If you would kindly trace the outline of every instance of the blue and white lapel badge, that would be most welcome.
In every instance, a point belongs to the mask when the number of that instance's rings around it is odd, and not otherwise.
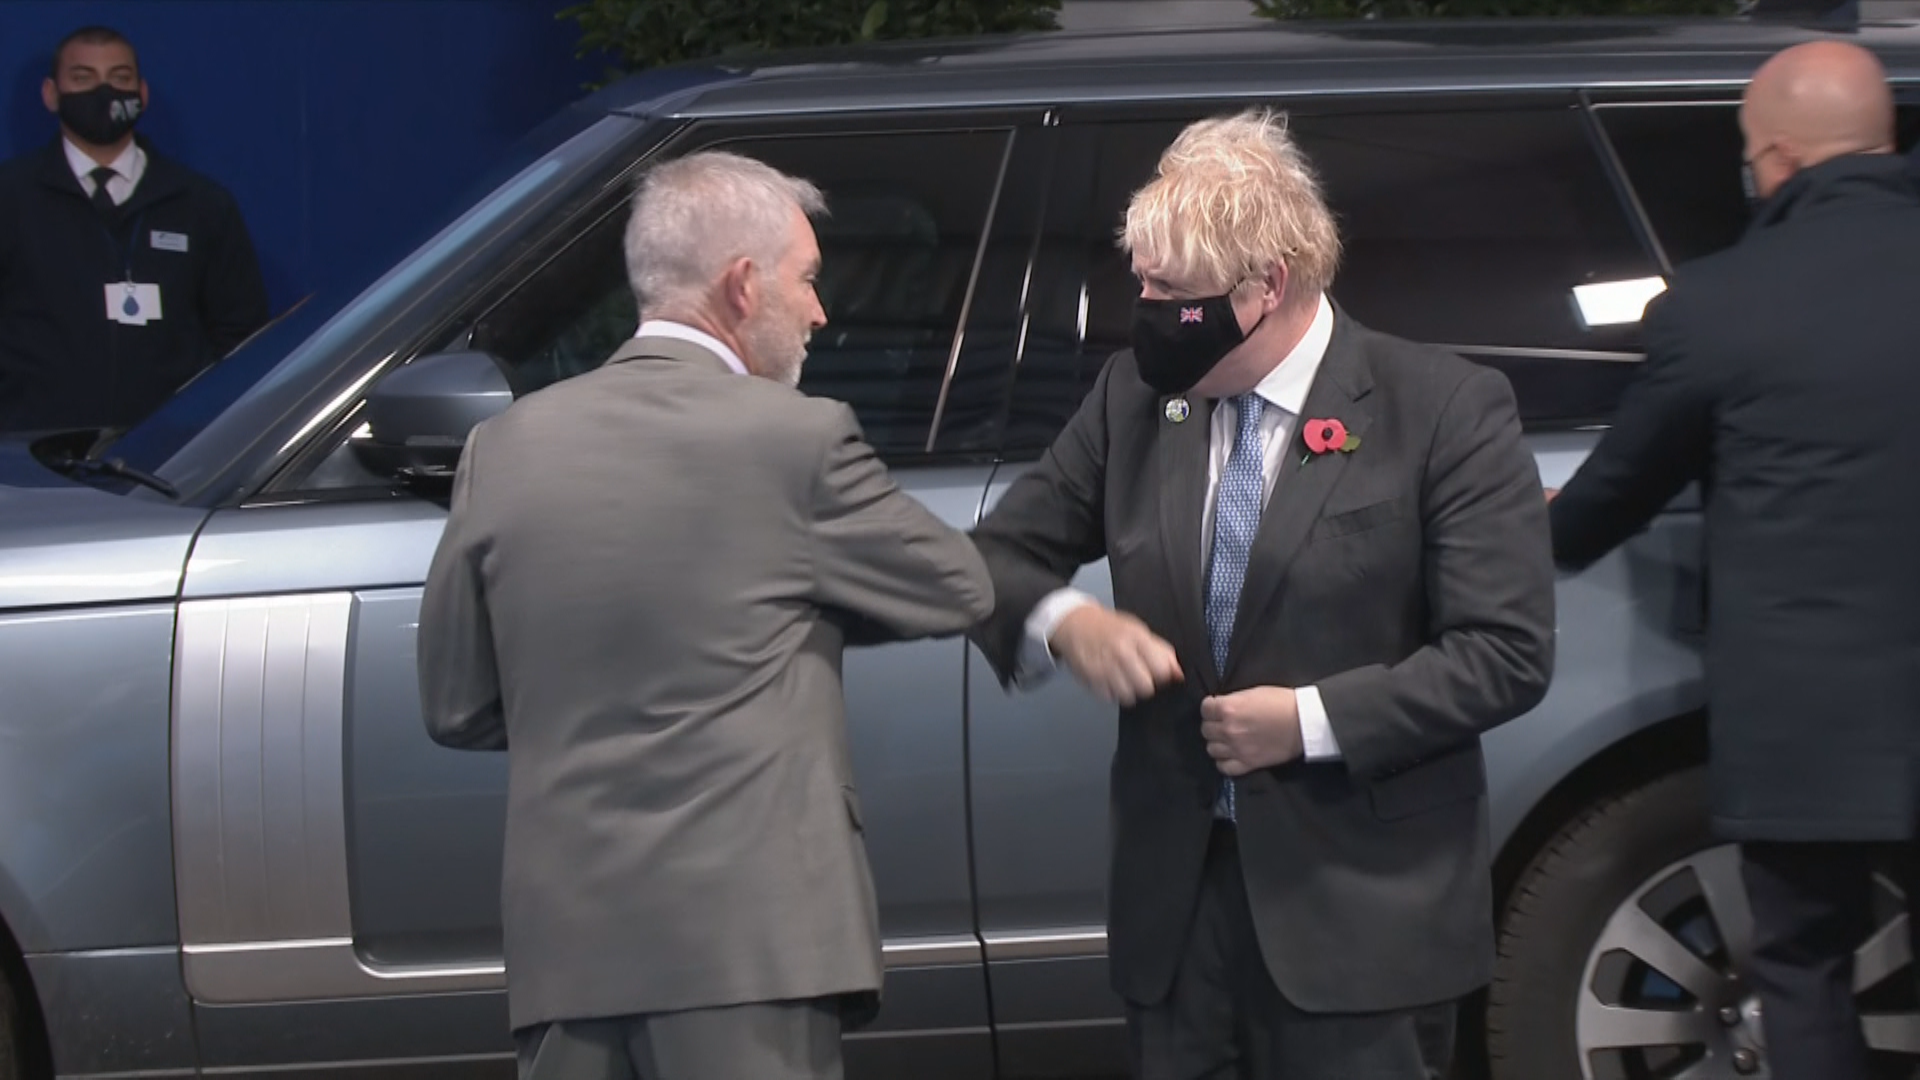
[[[1190,407],[1185,397],[1174,397],[1166,402],[1164,413],[1167,420],[1176,424],[1184,422],[1190,416]]]

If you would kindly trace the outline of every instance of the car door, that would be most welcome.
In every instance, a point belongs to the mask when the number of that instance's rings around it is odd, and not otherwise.
[[[414,641],[422,581],[444,521],[444,505],[368,470],[349,425],[262,500],[216,514],[197,544],[181,615],[177,685],[180,884],[190,987],[201,1007],[203,1050],[224,1067],[282,1066],[309,1062],[436,1061],[510,1076],[498,899],[505,789],[504,755],[446,750],[427,740],[418,710]],[[961,425],[997,403],[949,393],[960,365],[956,338],[975,285],[978,255],[1011,147],[1011,123],[979,117],[867,124],[845,117],[826,123],[693,125],[667,153],[722,146],[815,181],[826,191],[831,214],[817,224],[824,259],[819,288],[830,324],[815,336],[801,389],[847,401],[904,489],[956,526],[971,522],[985,488],[986,464],[944,463],[932,454],[936,416]],[[852,651],[844,664],[853,757],[879,895],[888,971],[882,1020],[849,1040],[853,1076],[973,1076],[990,1066],[985,987],[974,924],[965,809],[962,709],[964,642],[952,639]],[[626,181],[594,204],[573,210],[446,319],[439,349],[485,350],[501,362],[519,394],[596,367],[636,326],[622,258]]]
[[[1344,312],[1375,329],[1433,343],[1506,372],[1520,400],[1529,445],[1548,483],[1562,482],[1588,450],[1640,360],[1636,309],[1619,298],[1656,288],[1661,271],[1608,179],[1577,98],[1564,94],[1504,99],[1338,98],[1286,102],[1291,129],[1314,164],[1341,225],[1345,254],[1332,294]],[[1122,1009],[1106,984],[1107,773],[1115,738],[1114,714],[1062,673],[1037,690],[1009,695],[976,656],[968,672],[977,890],[1003,1072],[1014,1076],[1090,1072],[1119,1065]],[[1127,346],[1130,304],[1138,288],[1113,240],[1128,198],[1149,176],[1160,151],[1192,119],[1240,108],[1243,101],[1208,106],[1065,108],[1057,116],[1044,222],[1033,231],[1034,263],[1022,313],[1024,337],[989,506],[1042,452],[1071,416],[1110,354]],[[1112,599],[1105,562],[1084,567],[1073,584],[1105,601]],[[1556,721],[1529,716],[1488,738],[1490,756],[1516,732],[1550,730]],[[1623,631],[1618,614],[1588,631],[1596,637]]]

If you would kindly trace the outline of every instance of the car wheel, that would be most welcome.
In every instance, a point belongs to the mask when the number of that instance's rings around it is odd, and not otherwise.
[[[1769,1077],[1759,1006],[1741,968],[1753,942],[1737,846],[1716,841],[1709,832],[1706,771],[1694,769],[1663,777],[1592,804],[1554,835],[1519,878],[1504,913],[1487,1015],[1488,1049],[1493,1080]],[[1909,1078],[1920,1061],[1920,1004],[1915,1001],[1903,894],[1885,872],[1876,876],[1875,931],[1856,953],[1856,992],[1878,1077]]]

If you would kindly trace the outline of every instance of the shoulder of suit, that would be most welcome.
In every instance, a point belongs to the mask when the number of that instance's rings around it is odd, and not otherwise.
[[[755,429],[771,435],[813,432],[825,437],[856,425],[851,408],[834,399],[814,397],[779,382],[727,370],[716,355],[709,367],[685,356],[669,357],[634,352],[628,342],[601,368],[546,388],[529,398],[565,389],[567,397],[576,394],[592,397],[617,392],[624,381],[631,378],[681,380],[693,393],[727,403],[721,407],[752,409]],[[675,350],[696,350],[709,356],[713,355],[696,344],[674,341]]]
[[[1358,338],[1357,344],[1366,360],[1375,386],[1406,387],[1423,394],[1444,393],[1468,380],[1491,370],[1447,349],[1375,330],[1350,320],[1349,325]]]
[[[1143,400],[1158,401],[1161,395],[1146,384],[1139,375],[1133,349],[1124,348],[1110,355],[1101,376],[1105,381],[1107,400],[1112,403],[1117,395],[1131,394]]]

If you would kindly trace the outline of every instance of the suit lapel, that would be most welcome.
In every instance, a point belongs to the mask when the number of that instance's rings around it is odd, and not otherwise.
[[[1163,396],[1160,415],[1154,418],[1159,434],[1156,458],[1158,470],[1153,490],[1158,493],[1161,542],[1179,622],[1174,643],[1180,655],[1198,663],[1201,683],[1210,687],[1215,678],[1205,626],[1202,551],[1206,538],[1202,536],[1210,443],[1212,401]],[[1171,421],[1167,410],[1172,401],[1180,401],[1188,407],[1184,421]]]
[[[1366,400],[1373,383],[1352,322],[1339,313],[1329,348],[1307,397],[1301,415],[1292,423],[1288,446],[1280,460],[1279,473],[1255,537],[1228,653],[1227,668],[1230,674],[1246,646],[1246,639],[1273,601],[1293,559],[1298,555],[1328,498],[1349,466],[1349,453],[1310,454],[1303,437],[1308,420],[1338,419],[1354,437],[1364,435],[1372,418],[1371,403]]]

